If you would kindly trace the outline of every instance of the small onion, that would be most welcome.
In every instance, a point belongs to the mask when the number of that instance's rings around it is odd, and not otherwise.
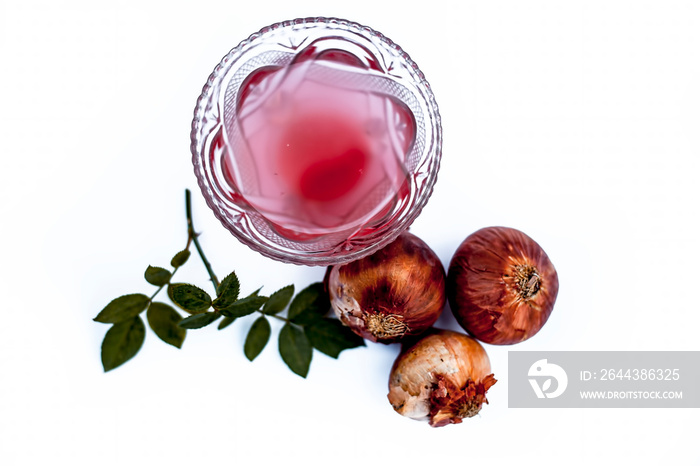
[[[407,336],[420,334],[431,326],[438,318],[446,304],[445,285],[445,271],[437,255],[421,239],[405,231],[393,242],[369,256],[350,263],[331,267],[326,274],[326,284],[330,297],[332,307],[340,320],[357,334],[374,342],[389,343],[397,341]]]
[[[447,285],[450,307],[461,326],[476,338],[486,343],[502,345],[513,344],[526,340],[536,334],[544,325],[551,313],[557,296],[559,285],[557,272],[543,249],[527,235],[515,229],[503,227],[488,227],[480,230],[467,237],[454,254],[449,267]]]
[[[418,420],[427,420],[431,426],[436,427],[462,422],[463,418],[473,416],[480,412],[483,403],[487,403],[486,392],[496,381],[492,373],[488,356],[482,346],[474,339],[464,334],[446,330],[432,330],[413,345],[402,351],[393,365],[389,380],[389,391],[388,398],[393,407],[399,414]]]

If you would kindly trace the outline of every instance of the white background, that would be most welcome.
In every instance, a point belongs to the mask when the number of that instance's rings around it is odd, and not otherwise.
[[[0,1],[0,237],[3,249],[0,272],[0,465],[52,464],[63,460],[76,464],[268,464],[275,460],[323,464],[423,464],[446,461],[475,464],[649,464],[658,463],[699,464],[696,409],[519,410],[507,408],[507,353],[512,350],[699,350],[697,179],[700,174],[700,2],[690,1],[534,1],[384,2],[359,0],[331,6],[329,1],[198,2],[42,0]],[[189,332],[182,351],[164,344],[149,330],[141,352],[124,366],[104,375],[98,355],[106,327],[91,320],[110,299],[129,292],[151,292],[141,275],[148,264],[164,265],[185,243],[184,188],[193,189],[196,229],[219,276],[237,270],[245,294],[263,285],[269,293],[291,282],[299,289],[323,277],[323,270],[282,264],[263,258],[236,241],[214,218],[198,192],[190,162],[189,133],[194,103],[209,73],[230,48],[266,24],[312,14],[342,17],[371,26],[400,44],[420,66],[433,87],[444,121],[443,165],[433,197],[411,230],[430,244],[447,265],[458,244],[470,233],[489,224],[523,229],[545,248],[558,270],[562,287],[551,319],[536,337],[515,347],[486,346],[498,379],[480,416],[440,430],[396,415],[386,399],[388,372],[399,346],[372,345],[343,353],[337,361],[316,352],[307,380],[294,375],[281,363],[274,339],[254,364],[246,361],[241,348],[252,319],[241,319],[223,333],[211,328]],[[210,290],[202,263],[194,257],[177,277]],[[457,328],[448,310],[438,323],[444,327]]]

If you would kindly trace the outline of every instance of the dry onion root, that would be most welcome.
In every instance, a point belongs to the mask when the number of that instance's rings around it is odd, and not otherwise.
[[[389,391],[388,398],[393,407],[399,414],[418,420],[427,420],[433,428],[461,422],[463,418],[471,417],[480,412],[483,403],[487,403],[486,394],[488,389],[497,382],[491,371],[489,359],[484,349],[475,339],[463,334],[446,330],[433,330],[399,355],[392,368],[389,380]]]

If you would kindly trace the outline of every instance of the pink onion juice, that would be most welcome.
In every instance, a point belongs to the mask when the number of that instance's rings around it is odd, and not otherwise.
[[[323,79],[325,71],[330,71],[329,77],[347,74],[361,82],[361,75],[375,72],[363,66],[359,60],[347,52],[326,50],[323,54],[297,61],[287,66],[261,68],[249,75],[242,84],[236,102],[237,123],[247,156],[233,158],[232,151],[226,151],[223,166],[226,177],[250,206],[262,214],[280,235],[295,240],[301,240],[335,232],[367,228],[387,214],[407,189],[402,189],[407,183],[405,159],[413,144],[416,130],[414,117],[408,107],[395,98],[378,91],[352,85],[353,79],[341,80]]]

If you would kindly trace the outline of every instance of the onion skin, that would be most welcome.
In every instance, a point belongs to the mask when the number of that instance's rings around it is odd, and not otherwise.
[[[421,239],[405,231],[393,242],[369,256],[347,264],[332,266],[327,272],[325,281],[333,309],[340,320],[357,334],[373,342],[388,343],[399,341],[406,337],[419,334],[426,330],[438,319],[446,304],[445,282],[446,276],[443,266],[436,254]]]
[[[448,270],[447,293],[451,309],[460,325],[477,339],[490,344],[503,345],[515,344],[531,338],[543,327],[552,312],[559,288],[557,272],[543,249],[527,235],[515,229],[504,227],[489,227],[477,231],[465,239],[454,254]]]
[[[421,338],[417,343],[403,350],[394,363],[390,374],[388,398],[395,411],[404,416],[419,420],[427,420],[433,428],[462,422],[462,418],[475,416],[481,410],[483,403],[487,403],[486,392],[497,381],[491,372],[490,361],[485,351],[478,341],[461,333],[445,330],[434,329]]]

